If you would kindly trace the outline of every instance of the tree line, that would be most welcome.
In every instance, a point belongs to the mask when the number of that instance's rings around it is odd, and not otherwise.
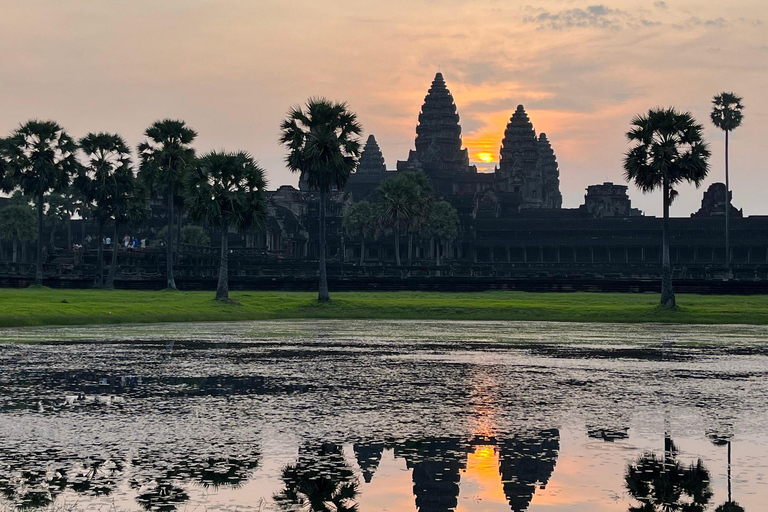
[[[52,213],[60,207],[94,220],[98,228],[98,251],[95,287],[104,287],[102,239],[106,222],[113,221],[115,243],[119,226],[126,223],[139,223],[147,216],[150,197],[164,197],[168,205],[167,288],[176,289],[173,271],[173,246],[174,212],[184,208],[197,223],[221,228],[222,238],[221,260],[216,299],[228,301],[227,254],[227,238],[229,230],[263,225],[266,214],[265,172],[250,155],[244,152],[211,152],[198,157],[191,144],[198,134],[183,121],[166,119],[154,123],[144,131],[145,140],[137,147],[138,165],[134,165],[131,149],[120,135],[112,133],[90,133],[76,141],[57,122],[32,120],[18,127],[8,137],[0,139],[0,190],[21,197],[26,203],[7,206],[0,218],[0,228],[15,241],[37,237],[35,285],[43,285],[44,212]],[[113,286],[117,260],[117,250],[113,250],[106,286]],[[36,229],[30,228],[28,203],[35,207],[37,220]]]
[[[376,191],[378,200],[373,203],[364,200],[352,204],[345,215],[343,221],[346,233],[360,240],[360,264],[364,264],[365,246],[367,240],[375,240],[386,234],[394,234],[394,249],[396,264],[401,266],[401,235],[407,236],[407,253],[408,265],[412,264],[414,237],[420,237],[428,241],[437,266],[441,265],[441,255],[446,252],[446,245],[458,236],[459,217],[455,208],[445,200],[436,200],[432,193],[428,178],[422,173],[407,171],[382,180]]]

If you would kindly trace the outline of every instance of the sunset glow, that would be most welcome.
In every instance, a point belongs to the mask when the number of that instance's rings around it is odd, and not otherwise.
[[[745,98],[745,124],[732,136],[733,202],[749,214],[768,214],[762,191],[768,186],[768,174],[763,171],[768,133],[768,101],[762,91],[768,79],[768,35],[764,2],[756,0],[725,2],[612,0],[600,5],[551,0],[520,4],[482,0],[475,2],[364,2],[340,13],[330,1],[286,3],[278,0],[197,2],[170,0],[161,3],[69,2],[44,3],[15,0],[4,2],[0,28],[0,48],[5,49],[0,86],[0,132],[6,133],[28,118],[55,118],[77,137],[95,128],[119,132],[134,146],[147,124],[161,117],[181,117],[199,132],[198,149],[241,148],[253,154],[267,170],[271,188],[297,181],[284,165],[284,151],[277,143],[278,126],[288,107],[319,95],[349,102],[367,133],[375,134],[390,170],[413,148],[418,112],[436,71],[441,70],[455,99],[467,150],[480,171],[493,169],[506,123],[518,104],[524,105],[538,133],[547,132],[558,159],[565,208],[580,205],[586,186],[605,181],[622,182],[621,167],[627,144],[624,135],[632,116],[651,107],[672,105],[691,112],[705,127],[712,151],[711,172],[703,187],[724,179],[722,134],[707,120],[711,97],[722,90],[734,90]],[[686,216],[700,205],[701,193],[686,185],[672,207],[672,214]],[[661,212],[655,197],[630,189],[633,205],[652,214]],[[97,40],[100,52],[90,51]]]

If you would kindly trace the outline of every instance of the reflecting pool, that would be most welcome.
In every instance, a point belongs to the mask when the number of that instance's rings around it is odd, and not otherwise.
[[[340,321],[261,322],[0,329],[0,511],[24,510],[281,511],[547,511],[551,512],[668,511],[764,512],[768,504],[768,327],[613,325],[518,322]]]

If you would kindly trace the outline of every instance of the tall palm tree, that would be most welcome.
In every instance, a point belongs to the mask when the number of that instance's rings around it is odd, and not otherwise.
[[[445,252],[445,244],[458,236],[458,231],[459,219],[457,211],[451,204],[446,201],[438,201],[432,206],[427,224],[428,227],[427,232],[433,239],[435,244],[435,263],[437,267],[441,265],[440,255]]]
[[[714,125],[725,132],[725,174],[726,196],[725,214],[726,236],[726,268],[730,273],[730,235],[729,222],[731,203],[731,195],[729,185],[729,133],[741,125],[743,118],[742,109],[743,111],[742,98],[733,93],[723,92],[714,97],[712,101],[713,107],[710,117]]]
[[[19,188],[23,194],[35,202],[38,216],[37,263],[34,283],[41,286],[43,278],[42,261],[43,237],[43,218],[46,193],[63,191],[69,184],[71,179],[77,172],[79,165],[76,158],[77,144],[60,125],[53,121],[31,120],[13,131],[11,135],[1,146],[5,157],[9,183],[11,188]]]
[[[414,203],[413,214],[407,221],[408,241],[408,266],[412,265],[413,255],[413,244],[414,236],[424,228],[428,223],[432,207],[434,203],[434,198],[431,193],[432,191],[429,179],[424,173],[414,172],[406,172],[401,175],[409,184],[409,191],[413,196]]]
[[[409,234],[427,218],[431,200],[429,182],[424,174],[407,170],[395,177],[384,179],[377,188],[377,192],[385,222],[394,234],[395,242],[395,251],[396,265],[401,267],[400,244],[400,236],[404,230],[409,230]]]
[[[345,215],[343,221],[346,232],[353,237],[359,238],[361,246],[360,251],[360,266],[364,265],[366,240],[374,236],[376,229],[376,214],[374,205],[367,201],[363,200],[351,205]]]
[[[631,122],[632,128],[626,135],[629,141],[635,145],[626,153],[624,164],[624,174],[627,181],[631,181],[646,194],[658,188],[662,189],[663,197],[662,270],[662,280],[661,303],[667,309],[676,307],[669,253],[669,207],[678,194],[674,187],[682,182],[691,182],[698,187],[707,175],[709,169],[708,160],[710,153],[707,145],[702,136],[703,127],[697,123],[689,112],[681,113],[671,108],[667,109],[660,108],[649,110],[647,114],[638,115]]]
[[[167,285],[168,289],[177,289],[173,273],[173,236],[174,198],[179,187],[184,173],[194,165],[195,153],[191,145],[197,135],[195,131],[186,125],[185,121],[166,119],[154,123],[145,130],[146,141],[137,146],[141,161],[139,175],[152,194],[165,194],[167,202],[168,230],[168,237],[166,261]]]
[[[197,165],[189,172],[186,185],[186,204],[192,220],[221,228],[221,251],[218,284],[215,300],[229,302],[228,273],[228,237],[230,228],[241,230],[251,227],[264,227],[266,213],[266,202],[264,193],[266,185],[265,172],[246,152],[229,153],[213,151],[200,158]]]
[[[288,148],[289,152],[285,160],[289,169],[300,174],[300,180],[306,181],[310,188],[319,191],[319,289],[318,300],[322,302],[330,300],[327,281],[326,262],[326,207],[327,195],[334,189],[343,189],[356,165],[361,152],[359,136],[363,133],[355,113],[351,111],[346,103],[333,102],[324,98],[311,98],[304,107],[297,106],[290,109],[285,120],[281,124],[280,142]]]
[[[83,167],[75,180],[76,187],[84,197],[86,202],[93,206],[92,212],[96,219],[98,232],[97,239],[98,248],[97,253],[97,266],[94,286],[98,288],[103,287],[103,248],[104,224],[111,217],[113,207],[120,201],[124,200],[124,175],[127,173],[132,175],[130,149],[120,135],[101,132],[99,133],[90,133],[80,140],[80,146],[89,162]],[[112,242],[112,248],[115,253],[119,244],[116,238]]]
[[[106,287],[113,288],[117,265],[119,244],[118,232],[121,224],[129,223],[136,225],[144,221],[148,214],[148,200],[146,188],[136,177],[131,168],[127,167],[116,174],[115,184],[117,193],[111,202],[109,209],[110,214],[114,221],[114,228],[113,239],[115,243],[107,279]]]

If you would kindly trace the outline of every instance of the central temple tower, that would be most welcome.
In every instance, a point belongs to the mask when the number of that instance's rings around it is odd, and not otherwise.
[[[444,81],[442,74],[438,71],[425,98],[418,120],[416,131],[415,150],[411,150],[407,161],[398,161],[397,171],[424,171],[430,178],[434,189],[442,193],[451,193],[451,178],[458,174],[476,172],[476,168],[469,166],[468,150],[462,148],[460,120],[454,100]]]

